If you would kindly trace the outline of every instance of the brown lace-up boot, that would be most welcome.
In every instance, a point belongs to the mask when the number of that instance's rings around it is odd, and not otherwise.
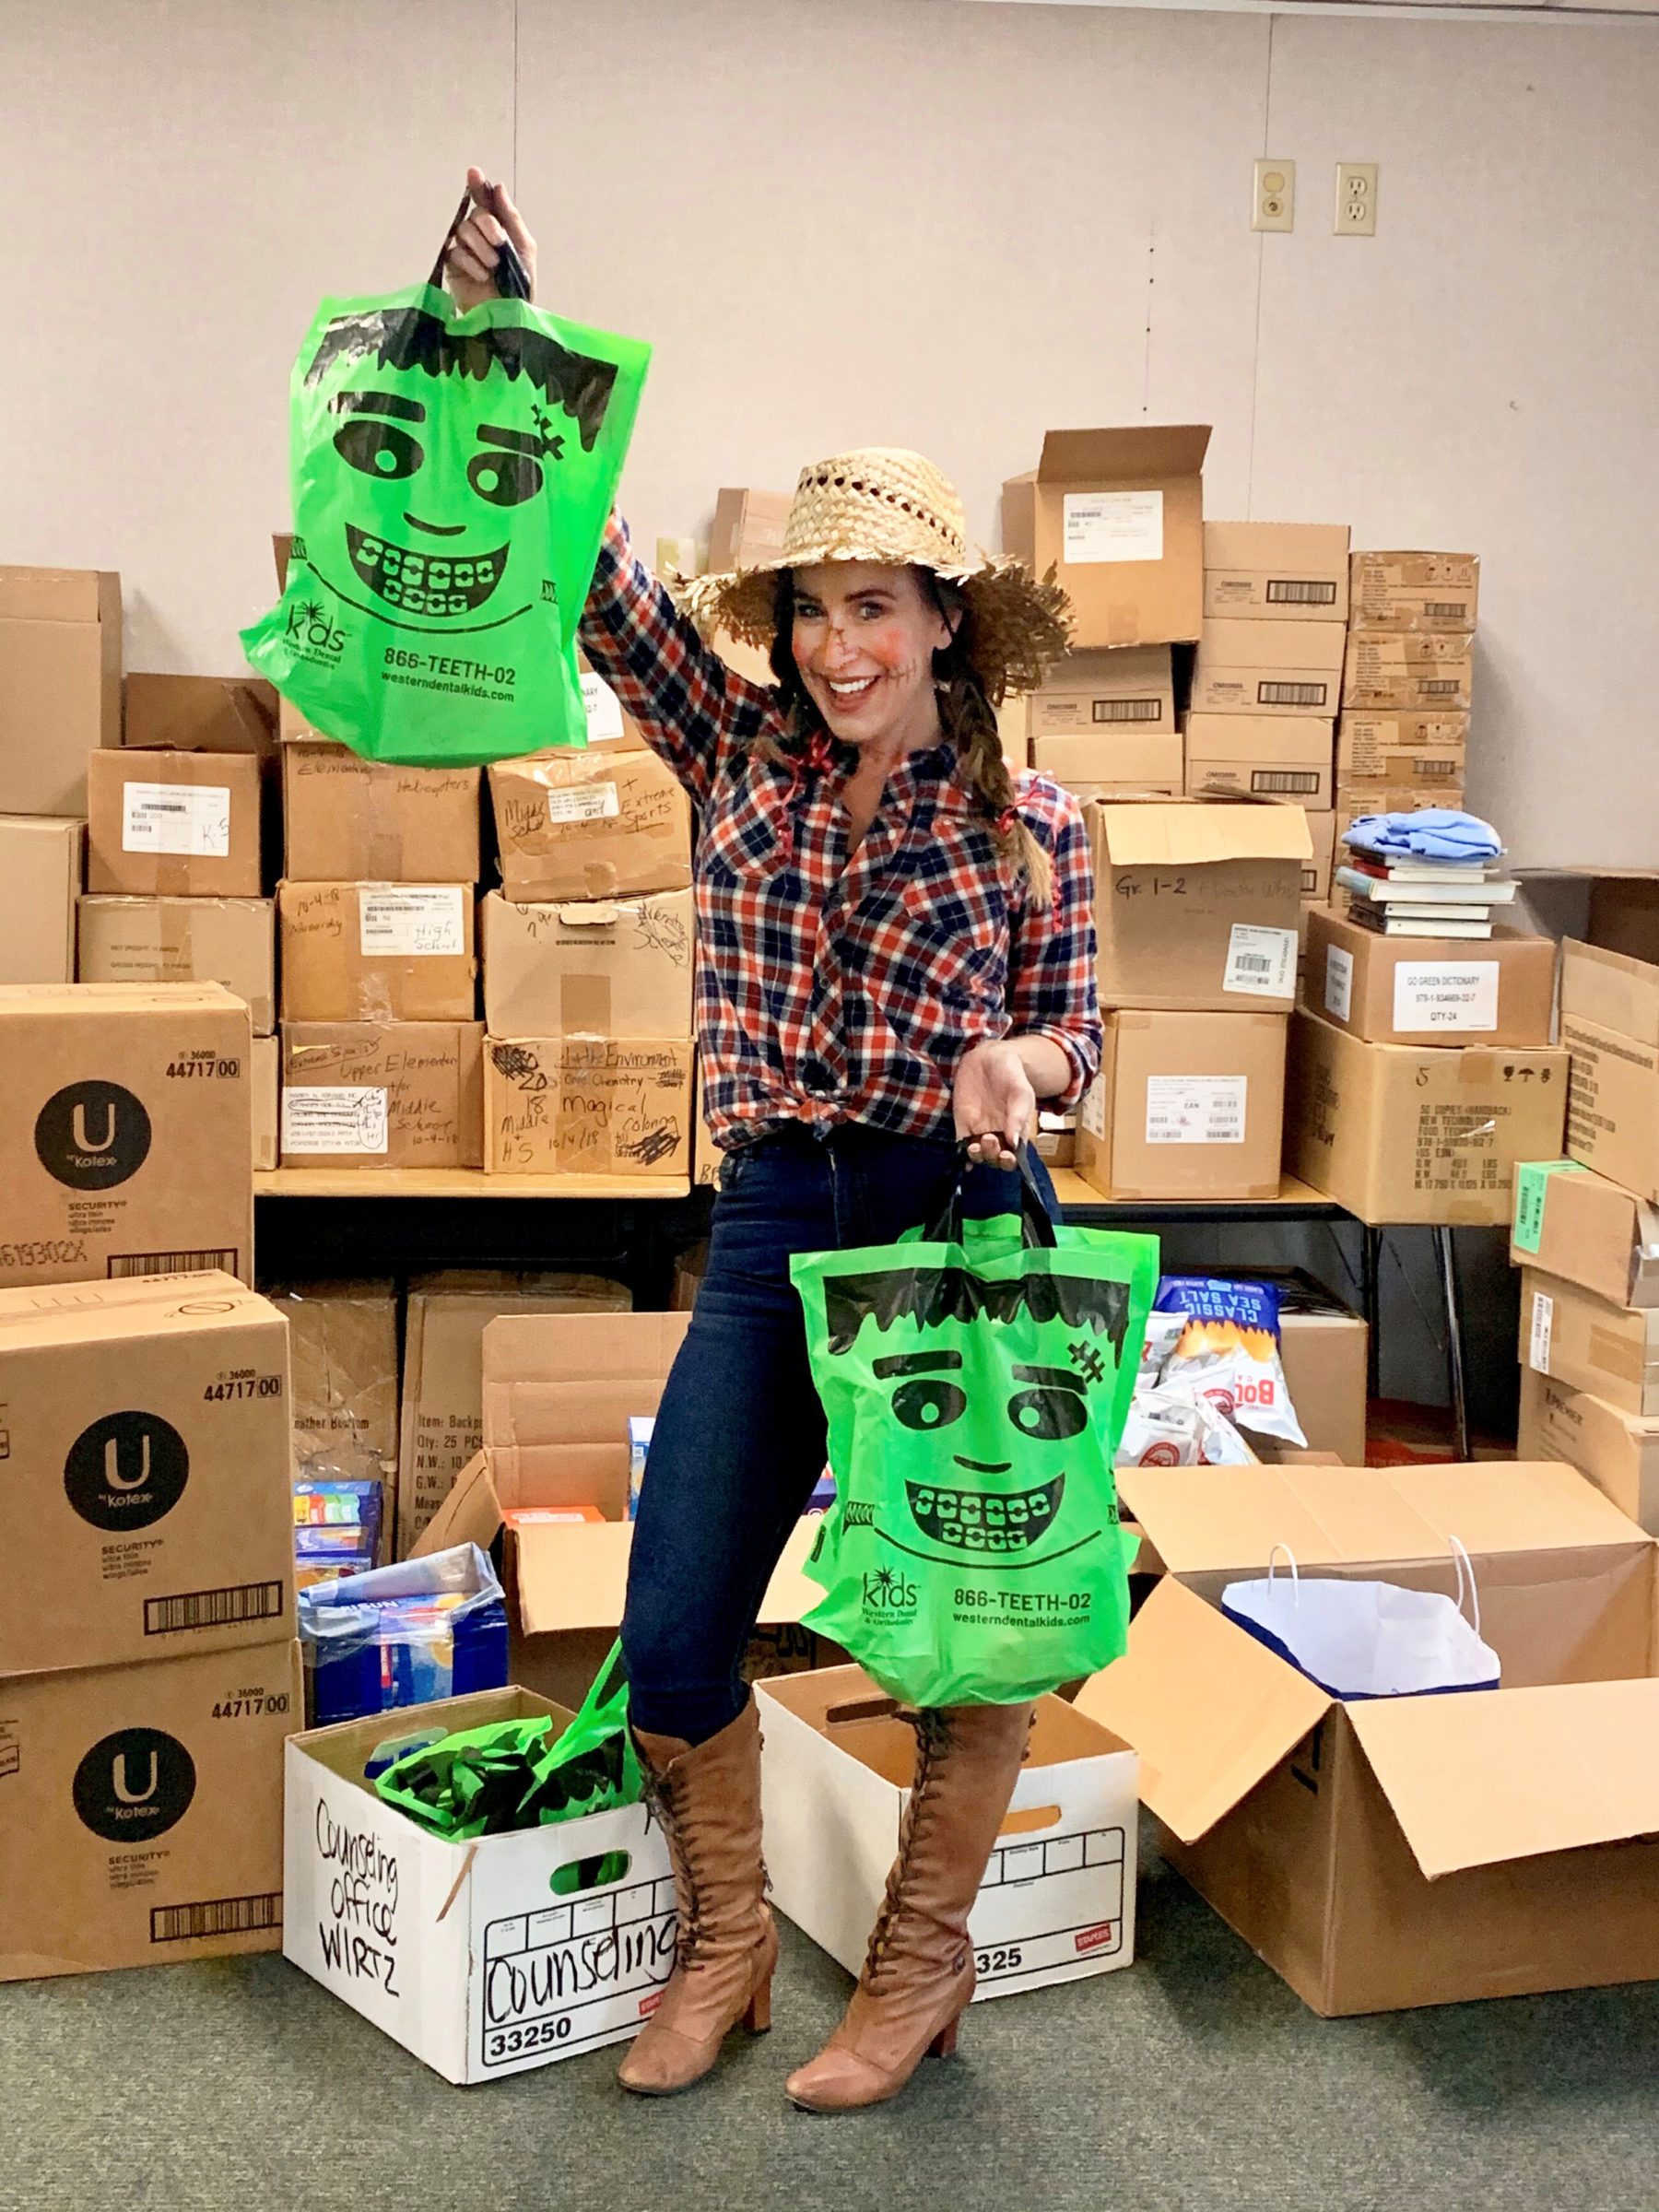
[[[740,1715],[712,1738],[694,1747],[683,1740],[635,1731],[649,1798],[665,1831],[674,1872],[678,1922],[677,1963],[654,2013],[629,2047],[618,2077],[627,2089],[644,2095],[669,2095],[684,2089],[712,2070],[725,2035],[740,2019],[752,2034],[770,2027],[771,1982],[778,1953],[777,1934],[764,1897],[760,1808],[760,1732],[753,1695]]]
[[[816,2112],[846,2110],[879,2102],[898,2094],[926,2053],[948,2056],[956,2048],[958,2018],[973,1995],[975,1974],[966,1925],[1024,1755],[1033,1707],[1029,1703],[1011,1706],[963,1706],[908,1715],[919,1737],[915,1780],[900,1831],[900,1847],[858,1984],[842,2021],[821,2053],[788,2078],[786,2094],[798,2105]]]

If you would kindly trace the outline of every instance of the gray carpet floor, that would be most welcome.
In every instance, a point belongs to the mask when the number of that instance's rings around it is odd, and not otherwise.
[[[840,1970],[788,1926],[770,2037],[731,2041],[717,2074],[688,2097],[654,2104],[628,2099],[614,2084],[615,2052],[602,2052],[472,2090],[454,2089],[274,1955],[0,1989],[0,2212],[891,2212],[894,2206],[1147,2212],[1650,2212],[1659,2201],[1659,1984],[1578,1993],[1335,2022],[1317,2020],[1149,1850],[1143,1864],[1138,1962],[1121,1973],[973,2008],[955,2062],[927,2061],[901,2101],[861,2115],[818,2119],[786,2107],[780,2084],[832,2027],[850,1986]]]

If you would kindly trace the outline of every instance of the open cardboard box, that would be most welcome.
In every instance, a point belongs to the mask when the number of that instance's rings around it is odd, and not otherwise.
[[[378,1744],[436,1726],[456,1730],[550,1713],[557,1732],[574,1716],[558,1705],[514,1687],[373,1715],[291,1736],[286,1745],[284,1956],[453,2084],[490,2080],[632,2037],[654,2007],[675,1962],[675,1894],[665,1839],[642,1803],[532,1830],[456,1842],[429,1834],[377,1795],[363,1769]]]
[[[627,1520],[629,1416],[653,1414],[690,1316],[688,1312],[512,1315],[489,1323],[483,1335],[483,1449],[467,1465],[413,1548],[417,1557],[470,1540],[489,1550],[501,1536],[500,1561],[512,1627],[512,1671],[516,1680],[573,1707],[582,1701],[617,1636],[623,1614],[633,1527]],[[800,1572],[818,1524],[805,1518],[793,1533],[762,1601],[749,1673],[790,1671],[842,1656],[840,1648],[798,1625],[823,1594]],[[520,1507],[593,1504],[606,1518],[591,1523],[506,1524],[503,1513]]]
[[[1038,1701],[1029,1752],[970,1918],[979,2001],[1107,1971],[1133,1961],[1138,1769],[1135,1754],[1106,1728],[1052,1694]],[[853,1665],[761,1683],[762,1799],[767,1858],[774,1904],[852,1973],[859,1971],[894,1856],[915,1765],[915,1736],[891,1699]]]
[[[1168,1859],[1313,2009],[1326,2017],[1659,1977],[1659,1657],[1655,1646],[1656,1544],[1575,1471],[1562,1465],[1484,1464],[1390,1471],[1297,1466],[1119,1471],[1123,1497],[1168,1568],[1131,1626],[1127,1656],[1087,1683],[1077,1704],[1140,1751],[1142,1797],[1159,1819]],[[1273,1545],[1288,1544],[1301,1571],[1452,1593],[1452,1536],[1472,1555],[1485,1640],[1500,1654],[1503,1685],[1498,1691],[1340,1702],[1226,1618],[1219,1601],[1229,1581],[1263,1574]]]

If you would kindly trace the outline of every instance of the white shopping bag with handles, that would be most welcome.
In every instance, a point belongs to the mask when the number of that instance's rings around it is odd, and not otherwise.
[[[1472,1563],[1461,1541],[1451,1539],[1457,1581],[1456,1599],[1378,1581],[1302,1580],[1287,1546],[1274,1546],[1265,1577],[1229,1583],[1222,1592],[1223,1613],[1334,1696],[1347,1700],[1499,1688],[1500,1658],[1481,1639]],[[1274,1575],[1274,1557],[1282,1551],[1290,1567],[1288,1576]],[[1473,1624],[1464,1617],[1465,1575]]]

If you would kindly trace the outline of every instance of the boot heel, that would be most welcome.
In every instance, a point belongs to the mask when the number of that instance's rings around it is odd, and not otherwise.
[[[771,1978],[769,1973],[754,1991],[743,2018],[742,2024],[748,2034],[756,2036],[769,2032],[771,2024]]]
[[[956,2055],[958,2046],[959,2015],[946,2025],[928,2046],[928,2054],[939,2058],[947,2058]]]

